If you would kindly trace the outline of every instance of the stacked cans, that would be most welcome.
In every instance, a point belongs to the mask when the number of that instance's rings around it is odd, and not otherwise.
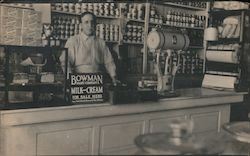
[[[119,25],[105,24],[98,24],[96,30],[96,36],[100,38],[105,40],[106,41],[119,41]]]
[[[203,72],[203,60],[199,58],[199,57],[196,50],[189,50],[182,54],[181,54],[180,58],[179,67],[177,73],[180,74],[202,74]],[[173,53],[173,63],[177,64],[177,57],[176,53]]]
[[[162,16],[157,12],[155,7],[151,7],[150,10],[150,22],[152,22],[162,24],[163,22],[163,16]]]
[[[144,20],[145,16],[145,8],[144,4],[134,3],[132,4],[126,4],[125,16],[129,19],[133,19]]]
[[[194,1],[190,2],[186,1],[188,2],[183,1],[185,2],[179,1],[181,2],[177,1],[179,2],[174,2],[174,3],[182,5],[185,5],[193,7],[204,8],[205,10],[206,6],[206,2],[202,2]]]
[[[202,28],[205,26],[206,18],[206,17],[202,15],[198,15],[182,12],[178,11],[168,10],[166,14],[165,13],[165,17],[159,14],[161,13],[157,12],[155,7],[153,5],[150,9],[150,22],[160,24],[166,23],[164,24],[171,26],[189,27],[195,27]]]
[[[191,14],[175,11],[173,11],[169,10],[166,15],[165,22],[168,25],[176,26],[191,27],[198,27],[203,28],[205,25],[206,17],[202,15],[197,15]]]
[[[100,16],[106,16],[119,17],[120,15],[119,10],[116,4],[114,3],[54,3],[56,4],[52,4],[52,10],[67,12],[79,14],[85,12],[93,12],[95,15]]]
[[[80,20],[76,17],[72,17],[58,16],[54,16],[52,21],[54,22],[52,24],[54,28],[54,36],[58,37],[60,39],[67,39],[72,36],[79,33],[81,29]]]
[[[142,26],[132,25],[128,24],[127,26],[126,24],[126,32],[123,37],[123,40],[126,42],[141,43],[144,39],[144,35],[143,31],[144,31]]]

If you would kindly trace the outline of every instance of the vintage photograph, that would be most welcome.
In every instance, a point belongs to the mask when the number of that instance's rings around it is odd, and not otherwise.
[[[242,1],[201,0],[180,0],[176,1],[168,0],[57,0],[50,1],[42,0],[0,0],[0,156],[75,156],[84,155],[250,155],[250,8],[250,3]]]

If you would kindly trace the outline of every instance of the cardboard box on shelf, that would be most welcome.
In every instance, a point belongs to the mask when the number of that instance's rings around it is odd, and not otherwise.
[[[35,28],[40,29],[42,28],[41,17],[41,13],[33,10],[23,10],[22,23],[22,28],[25,29]]]
[[[32,28],[30,29],[22,29],[22,37],[25,38],[30,38],[41,39],[42,29]]]
[[[11,37],[1,36],[0,39],[0,44],[7,45],[21,45],[21,38],[19,37]]]
[[[0,6],[0,44],[15,45],[37,46],[41,46],[42,44],[41,37],[42,31],[41,16],[41,12],[29,9],[16,8],[4,6]]]
[[[42,46],[42,40],[41,39],[33,38],[22,38],[21,45],[26,46]]]
[[[9,28],[5,28],[1,30],[1,35],[3,38],[7,37],[8,38],[21,37],[22,35],[21,29],[14,29],[10,27]]]
[[[5,16],[19,18],[19,20],[22,16],[22,9],[18,8],[4,6],[0,6],[0,14],[1,16]]]
[[[22,19],[8,16],[1,16],[0,18],[1,22],[1,26],[4,27],[14,26],[18,28],[21,28],[22,26]]]

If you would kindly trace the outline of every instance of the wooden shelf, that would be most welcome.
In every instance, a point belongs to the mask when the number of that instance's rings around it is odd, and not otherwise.
[[[207,9],[205,8],[197,7],[186,5],[179,4],[171,2],[164,2],[163,4],[171,6],[184,8],[186,9],[199,10],[204,11]]]
[[[118,43],[118,41],[108,41],[104,40],[105,42],[110,43]]]
[[[63,11],[53,10],[50,12],[54,13],[58,13],[63,14],[72,15],[79,16],[81,14],[79,13],[75,13]]]
[[[27,83],[23,85],[22,84],[18,84],[10,83],[9,87],[8,85],[8,90],[11,91],[33,91],[46,92],[50,91],[57,92],[63,92],[63,84],[61,83]],[[5,87],[0,87],[0,90],[4,90]]]
[[[229,52],[236,51],[233,49],[206,49],[206,51],[218,51]]]
[[[218,10],[213,10],[209,11],[209,15],[210,13],[211,15],[216,17],[223,18],[229,16],[237,15],[241,15],[241,14],[243,11],[248,12],[250,12],[249,9],[232,10],[216,9]]]
[[[124,44],[130,44],[141,45],[145,44],[142,42],[131,42],[123,41]]]
[[[171,27],[183,28],[190,29],[203,30],[205,29],[202,27],[194,27],[182,26],[172,25],[168,25],[164,23],[160,24],[161,23],[150,22],[150,24],[159,25],[161,25]]]
[[[126,20],[135,22],[144,23],[145,21],[144,20],[134,19],[126,18]]]
[[[208,41],[209,43],[216,44],[225,44],[228,43],[226,44],[233,43],[239,43],[240,42],[240,38],[220,38],[216,41]]]
[[[98,18],[102,18],[113,19],[118,19],[120,17],[110,16],[104,16],[99,15],[95,16]]]
[[[201,46],[189,46],[190,49],[203,49],[205,47]]]
[[[48,46],[27,46],[11,45],[4,45],[0,44],[0,47],[7,48],[11,50],[14,49],[18,49],[18,51],[25,50],[29,50],[29,52],[32,52],[37,53],[36,49],[37,50],[42,51],[59,50],[67,49],[65,48],[50,47]],[[6,52],[8,52],[7,50]]]
[[[55,13],[57,13],[71,15],[79,16],[82,14],[80,13],[76,13],[63,11],[53,10],[50,12]],[[97,18],[104,18],[113,19],[117,19],[120,17],[110,16],[106,16],[96,15]]]

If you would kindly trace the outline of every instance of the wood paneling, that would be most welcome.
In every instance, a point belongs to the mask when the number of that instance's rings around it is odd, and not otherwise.
[[[186,116],[184,115],[180,116],[170,117],[163,118],[159,118],[153,119],[149,121],[150,123],[150,130],[149,128],[150,133],[157,132],[170,132],[171,130],[169,125],[173,120],[178,119],[176,120],[180,119],[181,119],[181,120],[186,118]]]
[[[195,133],[199,133],[209,131],[217,131],[219,130],[220,116],[220,112],[218,111],[213,112],[201,113],[191,114],[191,118],[194,122],[194,128],[193,132]]]
[[[38,133],[37,136],[37,155],[86,155],[84,154],[90,155],[92,150],[93,130],[92,128],[84,128],[80,129],[72,129],[56,131],[49,132],[43,133]]]
[[[129,148],[135,148],[134,139],[137,136],[143,133],[143,129],[144,123],[143,121],[135,121],[133,122],[127,122],[123,123],[123,122],[111,124],[112,125],[107,125],[101,126],[100,131],[100,151],[101,155],[103,153],[115,151],[123,151],[123,149]]]

